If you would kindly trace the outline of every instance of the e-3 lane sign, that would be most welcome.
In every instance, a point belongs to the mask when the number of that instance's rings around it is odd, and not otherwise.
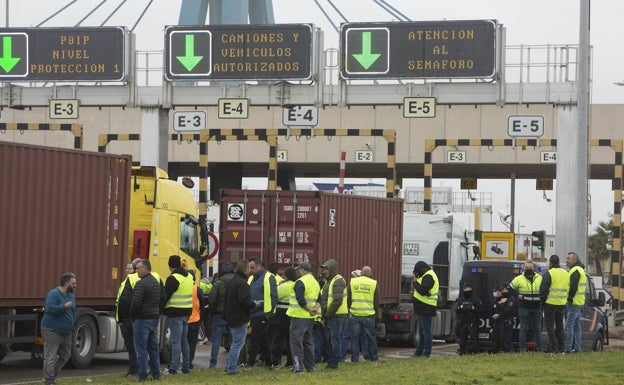
[[[30,28],[26,29],[0,28],[0,80],[25,81],[122,81],[126,77],[126,33],[123,27],[78,27],[76,28]]]
[[[170,26],[165,29],[165,77],[170,80],[306,80],[311,78],[312,45],[312,36],[313,28],[311,24],[280,24],[276,25],[235,25],[201,26]]]
[[[387,78],[478,78],[494,76],[496,68],[496,35],[497,23],[493,20],[468,20],[464,21],[436,21],[380,23],[346,23],[341,26],[341,76],[346,79]]]

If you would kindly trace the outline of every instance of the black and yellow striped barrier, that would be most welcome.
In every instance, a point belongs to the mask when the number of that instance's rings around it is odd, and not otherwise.
[[[56,131],[63,132],[61,131],[70,132],[74,137],[74,149],[82,149],[83,143],[83,124],[68,124],[46,123],[0,123],[0,132],[4,132],[8,130],[14,130],[23,132],[26,131]]]

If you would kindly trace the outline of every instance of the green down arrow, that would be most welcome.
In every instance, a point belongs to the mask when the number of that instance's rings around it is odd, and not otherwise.
[[[353,56],[360,64],[365,70],[369,69],[382,54],[375,54],[371,53],[372,44],[371,33],[370,31],[362,32],[362,49],[360,54],[353,54]]]
[[[3,48],[2,53],[2,57],[0,57],[0,67],[8,74],[21,59],[22,58],[16,58],[12,57],[12,36],[4,36],[2,40]]]
[[[203,58],[203,56],[195,56],[195,35],[191,34],[187,34],[185,37],[185,56],[177,56],[177,58],[180,62],[188,71],[192,71],[195,67]]]

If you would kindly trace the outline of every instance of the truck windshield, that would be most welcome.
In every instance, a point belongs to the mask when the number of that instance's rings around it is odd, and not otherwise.
[[[198,231],[199,227],[195,221],[187,218],[180,221],[180,249],[186,253],[194,258],[199,256],[198,244],[199,246],[198,237]]]

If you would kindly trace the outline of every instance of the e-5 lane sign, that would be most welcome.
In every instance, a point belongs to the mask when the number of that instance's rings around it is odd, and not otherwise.
[[[168,26],[165,31],[165,77],[170,80],[306,80],[311,78],[312,46],[312,36],[313,28],[311,24],[279,24],[277,25],[222,25],[200,26]]]
[[[0,80],[25,81],[122,81],[126,77],[126,33],[123,27],[78,27],[76,28],[30,28],[26,29],[4,28],[0,29]]]
[[[340,44],[342,58],[340,68],[341,76],[346,79],[403,78],[485,78],[494,76],[496,69],[496,35],[497,23],[493,20],[467,20],[463,21],[392,22],[388,23],[346,23],[341,26],[341,37]]]

